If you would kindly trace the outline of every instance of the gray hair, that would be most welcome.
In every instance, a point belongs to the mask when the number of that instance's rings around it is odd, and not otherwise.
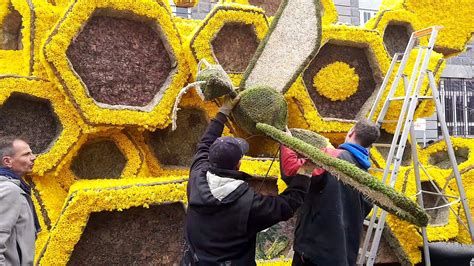
[[[24,140],[20,137],[8,136],[2,136],[4,137],[0,137],[0,160],[1,160],[4,158],[2,157],[9,156],[14,156],[13,143],[15,140]],[[2,164],[2,162],[0,161],[0,164]]]

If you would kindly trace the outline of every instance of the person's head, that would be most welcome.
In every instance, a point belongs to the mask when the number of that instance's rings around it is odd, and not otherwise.
[[[372,122],[366,119],[363,119],[358,121],[355,125],[348,133],[346,137],[345,142],[353,143],[358,144],[366,148],[367,148],[375,142],[380,136],[380,131],[378,127]]]
[[[212,166],[217,168],[231,170],[238,170],[240,166],[240,161],[244,154],[248,152],[249,146],[247,142],[243,139],[239,138],[229,137],[221,137],[215,140],[213,144],[210,146],[209,153],[209,160]]]
[[[18,175],[22,176],[28,173],[31,173],[36,157],[32,152],[30,147],[26,141],[20,138],[16,137],[7,136],[0,138],[0,154],[1,166],[10,169]]]

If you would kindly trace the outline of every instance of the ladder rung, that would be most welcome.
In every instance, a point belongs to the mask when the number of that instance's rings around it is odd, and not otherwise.
[[[384,169],[382,168],[369,168],[369,171],[384,172]]]
[[[406,98],[404,97],[393,97],[388,100],[392,101],[403,100]]]
[[[403,100],[406,98],[403,96],[399,97],[393,97],[388,100],[392,101],[398,101]],[[418,100],[424,100],[433,99],[433,96],[418,96]],[[410,99],[412,99],[412,97],[407,98]]]
[[[373,143],[372,146],[377,147],[390,148],[392,145],[388,143]]]
[[[420,96],[417,98],[423,100],[428,99],[433,99],[433,96]]]
[[[429,49],[430,49],[432,48],[428,46],[424,46],[418,45],[414,47],[416,48]]]

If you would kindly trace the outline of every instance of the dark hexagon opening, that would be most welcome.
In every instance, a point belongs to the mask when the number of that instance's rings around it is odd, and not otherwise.
[[[429,155],[429,164],[434,165],[440,168],[445,169],[451,169],[452,167],[447,151],[440,151]],[[458,165],[468,160],[469,150],[468,148],[459,148],[454,150],[456,160]]]
[[[402,158],[402,162],[401,165],[404,166],[408,166],[412,165],[412,158],[411,145],[407,140],[406,144]],[[381,129],[380,132],[381,134],[379,138],[376,142],[377,143],[387,144],[391,144],[393,139],[393,134],[391,134],[387,132],[383,129]],[[376,147],[377,151],[378,150],[385,160],[387,160],[390,149],[390,147]],[[394,158],[396,155],[396,151],[395,149]]]
[[[84,265],[84,261],[92,265],[179,265],[184,248],[183,233],[185,213],[182,203],[174,203],[163,205],[152,206],[148,208],[136,207],[121,211],[110,212],[106,211],[91,214],[86,227],[79,241],[75,246],[69,261],[67,265]]]
[[[326,43],[319,51],[316,57],[310,63],[303,73],[303,77],[304,83],[315,106],[322,117],[327,118],[349,119],[350,120],[356,119],[367,101],[374,91],[380,81],[378,70],[374,71],[371,64],[373,61],[367,47],[348,46],[347,44]],[[343,101],[332,101],[319,93],[313,86],[313,79],[318,72],[323,68],[338,61],[343,62],[351,66],[359,77],[359,85],[357,91],[350,97]]]
[[[276,196],[278,195],[278,191],[277,180],[275,177],[254,177],[245,181],[249,184],[249,186],[253,188],[255,192],[267,196]]]
[[[54,112],[50,102],[47,100],[35,97],[30,95],[18,93],[13,93],[0,107],[0,136],[19,136],[24,138],[29,144],[33,152],[37,154],[48,151],[62,131],[62,125]]]
[[[21,32],[22,24],[22,17],[18,11],[14,9],[11,2],[8,7],[8,13],[0,24],[0,50],[20,50],[23,48],[22,41],[22,36]]]
[[[208,123],[207,116],[203,110],[197,109],[183,109],[178,112],[177,123],[177,129],[172,132],[171,127],[153,132],[149,131],[145,133],[145,138],[146,142],[150,147],[159,162],[165,167],[188,167],[191,165],[193,157],[196,151],[196,146],[207,127]]]
[[[265,14],[268,16],[272,16],[275,15],[282,1],[283,0],[249,0],[249,4],[254,5],[260,7],[265,10]]]
[[[430,217],[430,225],[446,225],[449,221],[449,215],[450,211],[448,206],[440,208],[436,208],[441,206],[446,205],[445,201],[443,200],[441,196],[426,193],[422,193],[423,202],[424,204],[424,208],[435,208],[435,209],[431,210],[427,210],[427,212]],[[438,193],[437,190],[442,191],[437,185],[432,183],[428,181],[421,182],[422,191],[426,191],[434,193]]]
[[[71,169],[78,178],[85,179],[107,179],[120,178],[122,172],[126,165],[127,160],[121,151],[117,146],[115,142],[109,139],[95,139],[88,142],[81,147],[71,163]]]
[[[401,258],[398,258],[402,255],[403,251],[400,245],[398,239],[394,236],[392,232],[388,226],[386,226],[383,231],[376,257],[374,262],[378,265],[400,265]],[[367,225],[364,225],[362,235],[360,242],[360,246],[362,247],[364,241],[367,233],[368,227]]]
[[[410,24],[406,23],[389,23],[386,27],[384,32],[383,39],[386,48],[389,54],[392,56],[396,53],[404,53],[412,32],[414,32]]]
[[[134,15],[115,13],[98,9],[88,21],[67,49],[67,56],[76,72],[87,88],[89,95],[99,103],[110,105],[122,105],[130,107],[145,107],[154,106],[164,92],[164,88],[176,65],[175,60],[159,27],[156,23]]]
[[[249,25],[237,23],[229,23],[224,25],[215,36],[211,43],[214,55],[214,56],[221,66],[228,72],[244,72],[257,49],[259,42],[253,25]]]

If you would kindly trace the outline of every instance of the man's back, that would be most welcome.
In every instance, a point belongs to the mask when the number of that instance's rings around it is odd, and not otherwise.
[[[357,191],[337,180],[338,179],[327,172],[317,176],[312,176],[310,189],[298,214],[297,229],[295,233],[295,243],[294,250],[312,263],[319,265],[355,265],[364,218],[370,212],[371,204],[364,200],[362,195]],[[362,168],[358,161],[354,158],[350,152],[340,149],[331,151],[331,155],[354,164],[360,168]]]

